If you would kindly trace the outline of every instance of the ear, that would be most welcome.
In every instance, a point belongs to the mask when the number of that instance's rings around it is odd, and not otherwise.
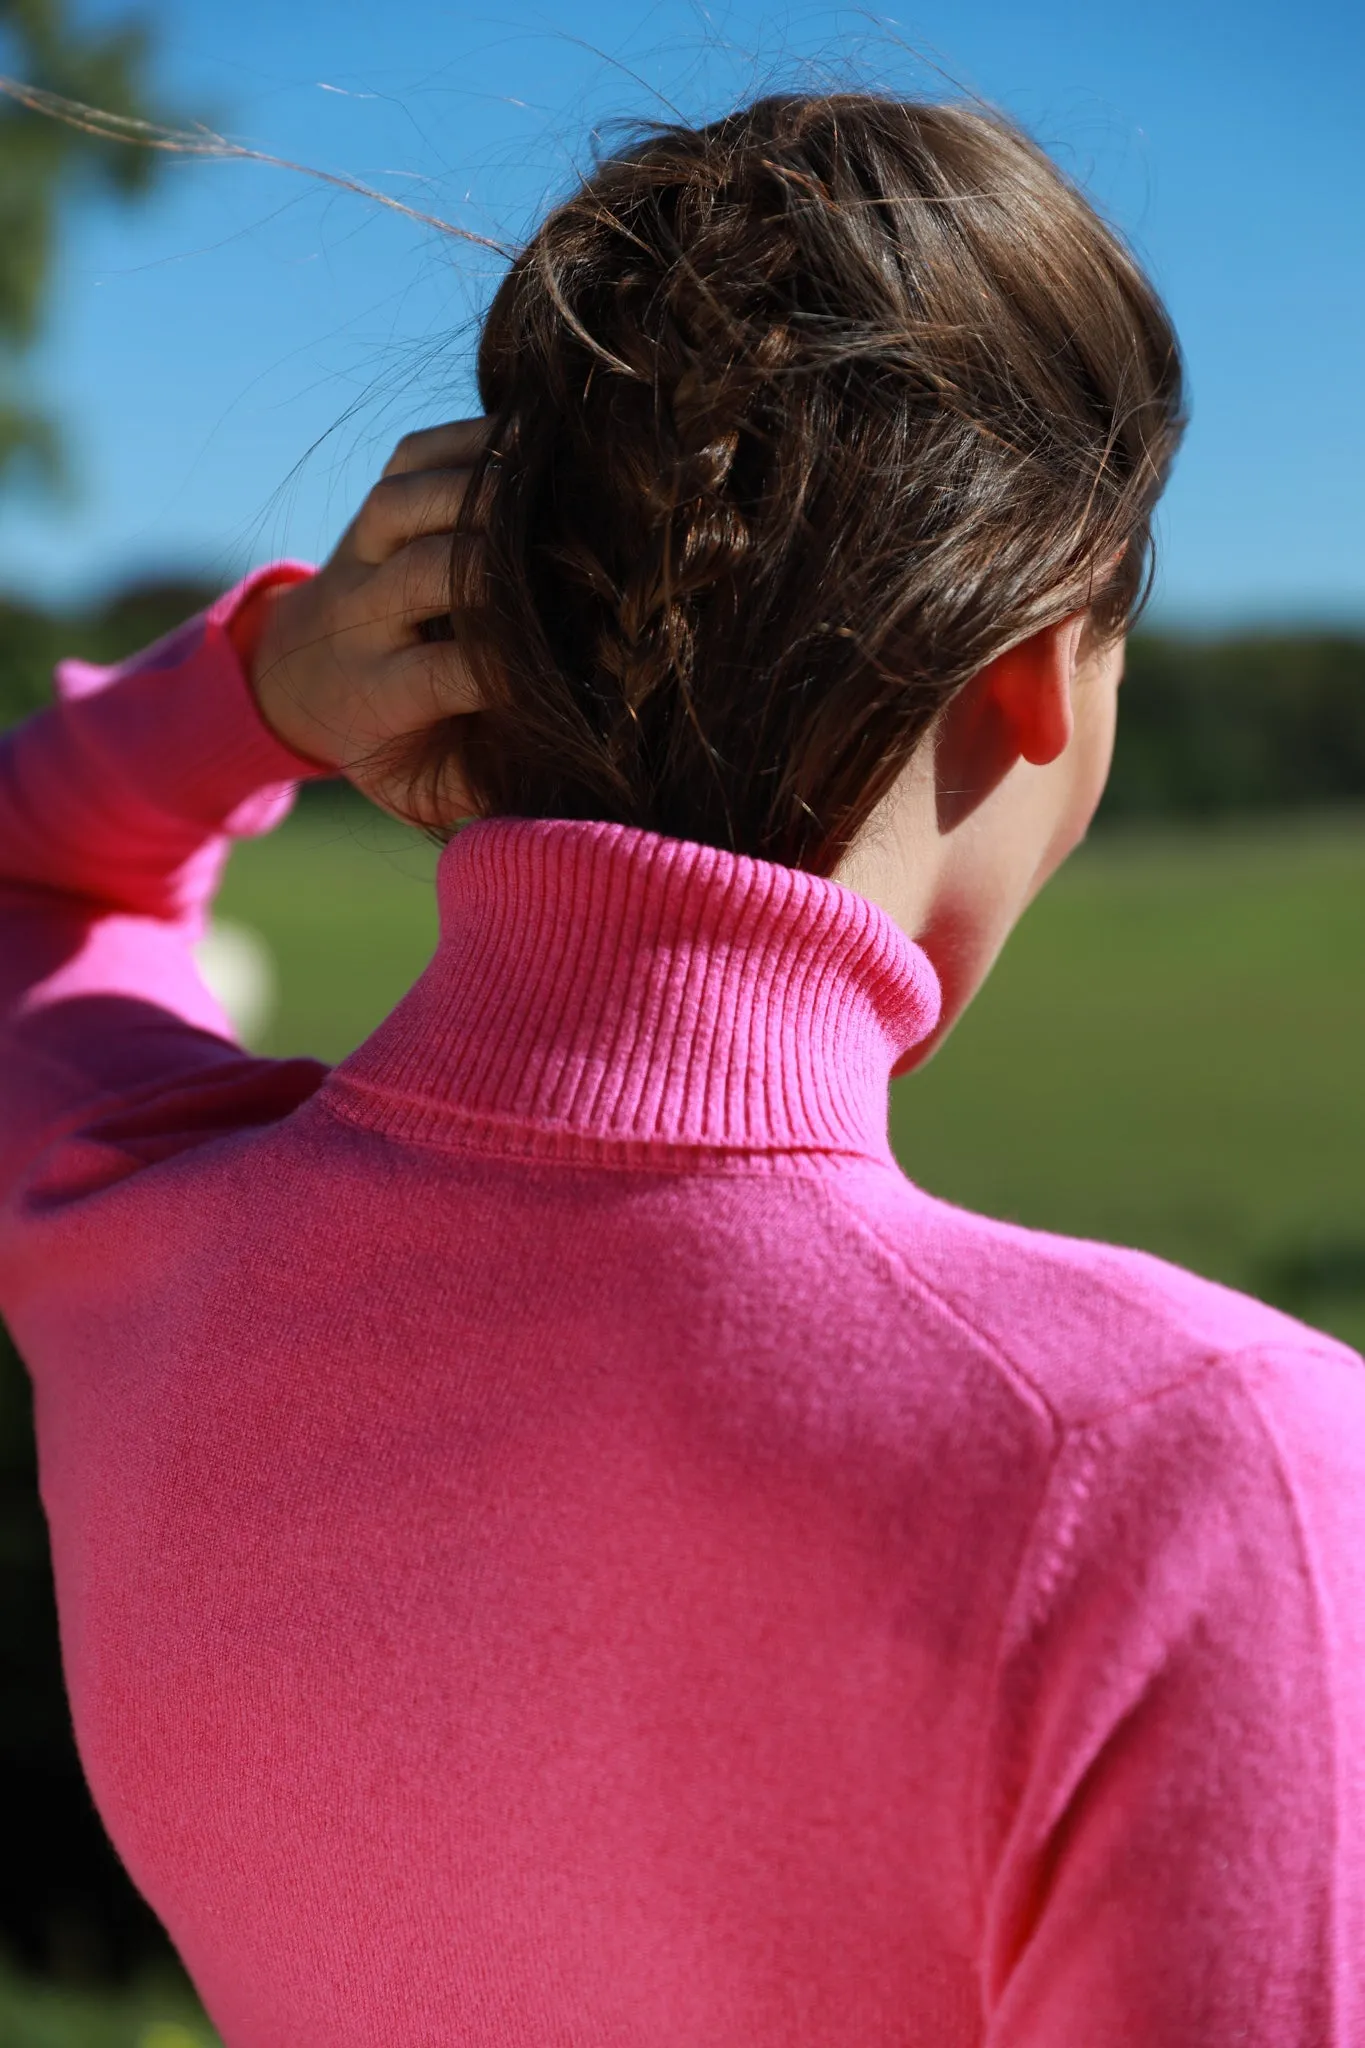
[[[986,665],[952,699],[938,723],[934,752],[936,818],[941,835],[954,830],[985,801],[1020,759],[1042,766],[1058,758],[1070,742],[1074,725],[1071,690],[1085,614],[1078,614],[1029,637]]]
[[[1042,629],[997,658],[982,671],[980,682],[1010,733],[1019,756],[1033,765],[1044,766],[1057,759],[1069,745],[1074,727],[1072,690],[1086,614],[1078,612],[1050,627]]]

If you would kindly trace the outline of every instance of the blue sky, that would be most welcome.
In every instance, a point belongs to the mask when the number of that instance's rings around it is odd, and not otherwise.
[[[671,105],[690,118],[712,115],[763,86],[850,75],[905,91],[944,90],[943,76],[1006,107],[1055,153],[1132,240],[1172,308],[1190,364],[1195,420],[1163,513],[1159,613],[1175,623],[1321,619],[1365,625],[1365,122],[1365,11],[1356,0],[1234,6],[1227,0],[940,0],[885,15],[826,6],[554,0],[496,8],[453,0],[150,0],[161,33],[161,90],[241,142],[356,178],[474,231],[515,240],[584,162],[594,126]],[[401,430],[472,410],[471,327],[500,269],[495,260],[374,206],[259,165],[178,162],[137,210],[85,206],[72,213],[50,331],[32,366],[32,385],[64,418],[72,451],[73,491],[66,503],[12,502],[0,516],[0,589],[80,600],[133,575],[180,568],[224,579],[277,552],[315,556],[330,544]],[[128,10],[113,0],[71,0],[86,20],[116,20]]]

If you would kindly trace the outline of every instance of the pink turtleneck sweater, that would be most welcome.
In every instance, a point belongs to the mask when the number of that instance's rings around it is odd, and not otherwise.
[[[1280,1314],[1137,1253],[1032,1233],[950,1208],[905,1179],[887,1148],[888,1072],[934,1022],[938,990],[928,958],[869,903],[828,880],[613,826],[493,820],[457,836],[439,863],[441,939],[431,966],[371,1039],[336,1068],[242,1051],[190,955],[230,839],[277,823],[301,767],[260,724],[223,626],[239,593],[124,669],[64,668],[60,702],[6,737],[0,757],[0,970],[3,976],[0,1303],[32,1372],[73,1717],[94,1797],[133,1877],[164,1920],[229,2048],[1349,2048],[1365,2045],[1365,1368],[1352,1352]]]

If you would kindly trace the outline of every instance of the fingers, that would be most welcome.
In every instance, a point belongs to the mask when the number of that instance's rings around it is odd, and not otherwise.
[[[354,523],[350,541],[356,559],[367,566],[376,566],[388,560],[395,552],[422,536],[451,532],[463,502],[469,478],[468,469],[436,468],[389,474],[374,486]]]
[[[462,715],[481,708],[482,696],[463,652],[448,645],[422,646],[405,649],[393,657],[389,670],[390,688],[400,692],[407,710],[406,729],[417,729],[454,715]]]
[[[466,467],[472,463],[483,447],[489,425],[486,418],[480,417],[446,424],[408,434],[400,442],[383,473],[384,478],[422,470]]]
[[[448,531],[442,531],[409,542],[390,556],[382,571],[382,582],[376,578],[375,617],[382,618],[396,643],[419,640],[418,628],[424,620],[450,611],[452,600],[452,538]]]
[[[399,445],[379,482],[375,485],[355,521],[349,539],[355,559],[371,568],[386,561],[397,551],[422,536],[451,530],[459,513],[469,479],[469,471],[486,438],[488,422],[482,418],[451,423],[408,435]]]

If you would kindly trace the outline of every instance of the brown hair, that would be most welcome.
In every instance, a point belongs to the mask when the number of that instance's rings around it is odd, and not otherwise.
[[[1161,302],[1126,248],[1041,150],[996,114],[862,93],[769,97],[704,128],[651,127],[548,215],[501,284],[483,326],[477,373],[492,444],[465,505],[484,552],[456,546],[453,628],[465,641],[487,708],[426,734],[409,762],[415,790],[454,750],[481,813],[612,820],[828,874],[954,691],[1008,646],[1082,608],[1105,639],[1127,630],[1150,586],[1151,516],[1183,426],[1179,349]]]

